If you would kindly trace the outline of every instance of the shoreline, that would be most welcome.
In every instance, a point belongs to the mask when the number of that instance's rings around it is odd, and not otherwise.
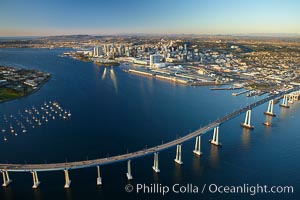
[[[189,86],[216,86],[227,85],[231,85],[227,83],[217,83],[214,81],[210,81],[204,82],[198,81],[194,82],[190,80],[183,79],[179,77],[173,76],[166,76],[162,74],[158,74],[148,71],[142,71],[134,69],[130,69],[126,70],[122,70],[130,74],[132,74],[138,76],[152,78],[164,81],[171,83]]]
[[[29,92],[24,95],[18,97],[6,99],[4,100],[0,100],[0,104],[3,103],[19,99],[24,98],[32,94],[33,94],[41,89],[43,85],[44,86],[50,79],[51,81],[52,75],[51,75],[46,79],[35,89]]]
[[[120,63],[116,61],[106,62],[100,62],[94,61],[92,60],[87,57],[74,56],[70,55],[70,57],[76,60],[84,62],[89,62],[93,63],[98,66],[100,67],[104,66],[102,67],[119,66],[120,66]]]

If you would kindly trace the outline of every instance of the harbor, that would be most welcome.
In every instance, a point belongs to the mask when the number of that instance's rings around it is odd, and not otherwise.
[[[117,95],[113,83],[109,76],[110,67],[100,68],[91,63],[85,63],[66,58],[57,58],[61,51],[57,50],[23,50],[29,52],[24,55],[19,49],[6,58],[6,62],[17,59],[29,66],[44,66],[40,70],[51,72],[54,78],[36,93],[20,99],[0,104],[0,125],[1,131],[3,122],[2,118],[5,114],[9,121],[5,125],[6,133],[1,135],[0,139],[3,164],[26,164],[62,163],[63,167],[77,161],[81,161],[86,164],[87,160],[91,160],[103,158],[103,162],[114,160],[115,156],[130,153],[164,144],[176,139],[176,134],[180,138],[206,124],[210,121],[226,115],[246,104],[262,98],[266,96],[246,98],[243,94],[237,98],[232,96],[231,92],[240,92],[240,90],[208,91],[208,87],[184,87],[155,80],[150,76],[144,78],[123,72],[121,67],[113,68],[119,85],[119,91]],[[151,183],[157,178],[169,185],[174,184],[174,180],[187,180],[199,185],[205,184],[207,180],[211,180],[218,176],[220,184],[226,185],[226,174],[236,174],[234,181],[241,181],[256,184],[258,180],[257,176],[244,176],[245,171],[254,171],[261,172],[258,181],[271,180],[275,173],[280,174],[285,172],[284,165],[291,165],[291,177],[286,178],[293,183],[298,180],[298,172],[299,166],[295,161],[300,151],[289,144],[298,139],[299,102],[294,102],[289,109],[274,105],[274,112],[278,116],[273,118],[270,129],[261,123],[265,120],[266,103],[253,109],[251,124],[256,127],[252,130],[240,128],[240,122],[244,121],[245,115],[241,114],[234,119],[223,124],[219,131],[219,141],[223,146],[223,150],[207,142],[213,138],[213,130],[201,137],[201,157],[193,154],[195,139],[182,143],[182,159],[183,165],[174,162],[176,146],[159,154],[159,164],[160,174],[152,173],[153,155],[131,160],[131,173],[134,181],[140,180]],[[128,182],[126,174],[127,170],[127,161],[101,167],[102,186],[96,186],[97,170],[96,166],[87,169],[77,170],[69,170],[69,176],[72,181],[71,188],[63,190],[65,183],[63,170],[55,172],[36,172],[41,183],[37,190],[32,189],[32,173],[28,171],[21,173],[9,172],[12,183],[6,188],[1,189],[0,199],[5,199],[5,194],[14,196],[18,199],[34,199],[34,194],[40,193],[51,199],[56,199],[69,194],[80,199],[94,199],[127,198],[124,187]],[[48,112],[55,115],[55,121],[47,115],[48,122],[40,120],[41,126],[25,110],[30,111],[39,119],[47,114],[40,107],[46,107],[44,103],[50,106],[49,100],[57,102],[64,112],[71,113],[71,117],[64,119],[52,112],[48,108]],[[271,168],[277,157],[267,156],[271,150],[276,155],[283,153],[291,156],[283,163],[279,163],[277,168]],[[28,56],[45,57],[49,58],[41,65],[34,60],[28,61]],[[26,131],[24,134],[13,118],[9,118],[11,114],[24,124]],[[259,161],[261,165],[249,166],[249,162],[254,163],[261,157],[267,158]],[[9,132],[10,119],[17,136]],[[34,123],[35,128],[30,124],[26,123],[26,116]],[[233,165],[223,165],[223,161],[230,161]],[[59,59],[60,66],[52,65]],[[21,118],[18,113],[19,109],[25,118]],[[237,170],[231,166],[239,166],[242,170]],[[106,78],[101,78],[106,68]],[[215,170],[212,165],[223,170]],[[281,148],[272,148],[278,144]],[[39,112],[38,116],[32,106]],[[3,141],[6,135],[7,141]],[[110,191],[116,191],[113,195]]]

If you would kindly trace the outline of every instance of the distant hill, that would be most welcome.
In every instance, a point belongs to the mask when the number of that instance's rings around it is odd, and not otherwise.
[[[39,38],[38,40],[42,40],[55,41],[75,41],[73,40],[77,41],[84,40],[94,39],[98,39],[102,37],[102,36],[83,35],[58,35],[56,36],[48,36]]]

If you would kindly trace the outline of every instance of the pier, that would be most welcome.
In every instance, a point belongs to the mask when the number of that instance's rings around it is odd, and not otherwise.
[[[233,90],[242,89],[242,87],[227,87],[223,88],[208,88],[211,90]]]
[[[237,93],[232,93],[232,96],[238,96],[251,91],[252,90],[247,90]]]
[[[150,72],[143,71],[130,69],[128,71],[129,73],[138,74],[140,75],[152,77],[154,74]]]

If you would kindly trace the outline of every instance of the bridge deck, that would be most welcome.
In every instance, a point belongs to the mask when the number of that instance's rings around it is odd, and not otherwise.
[[[276,95],[273,95],[260,100],[242,108],[235,111],[195,131],[183,137],[174,140],[167,143],[146,149],[134,152],[121,155],[104,158],[83,161],[69,162],[63,163],[41,164],[0,164],[0,169],[3,170],[18,172],[33,171],[55,171],[67,169],[77,169],[110,164],[115,162],[119,162],[129,160],[140,157],[152,154],[156,152],[159,152],[183,143],[198,136],[207,132],[211,130],[215,127],[220,125],[220,124],[233,118],[248,110],[263,104],[268,101],[276,98],[282,95],[298,90],[300,88],[296,88],[286,91],[282,92]]]

